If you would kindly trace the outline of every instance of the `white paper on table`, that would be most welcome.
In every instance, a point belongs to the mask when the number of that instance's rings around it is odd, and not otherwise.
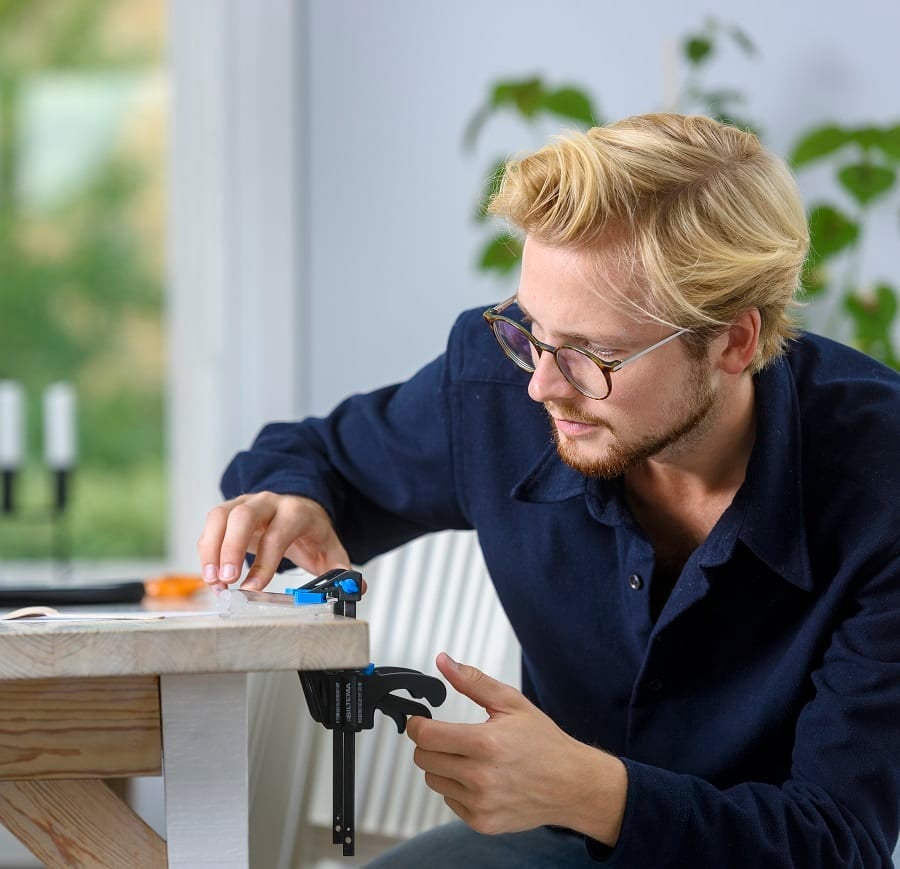
[[[144,621],[168,618],[207,616],[220,616],[218,611],[188,611],[184,610],[164,611],[118,612],[89,611],[83,612],[59,612],[51,607],[36,606],[34,607],[23,607],[0,615],[0,621],[15,621],[19,623],[30,623],[96,621]]]

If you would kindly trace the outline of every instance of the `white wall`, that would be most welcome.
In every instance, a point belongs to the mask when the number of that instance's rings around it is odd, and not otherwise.
[[[544,143],[517,121],[492,124],[476,154],[463,154],[460,141],[464,126],[494,80],[536,72],[557,84],[573,82],[590,87],[605,119],[659,109],[671,91],[672,46],[685,32],[698,28],[712,9],[720,20],[738,23],[756,41],[760,57],[751,61],[730,46],[711,66],[709,84],[737,87],[748,96],[746,114],[762,123],[769,146],[784,155],[801,131],[831,118],[846,123],[882,123],[900,118],[896,63],[900,5],[894,0],[861,0],[852,4],[808,0],[797,2],[610,2],[606,0],[505,0],[401,0],[309,0],[307,8],[307,155],[305,188],[307,321],[303,404],[310,412],[324,412],[346,394],[403,378],[440,351],[456,312],[501,298],[509,285],[477,274],[472,267],[479,234],[470,217],[481,178],[494,158]],[[870,240],[867,274],[898,276],[895,205]],[[818,177],[803,173],[801,184],[811,194]],[[388,350],[378,348],[382,340],[396,344]]]

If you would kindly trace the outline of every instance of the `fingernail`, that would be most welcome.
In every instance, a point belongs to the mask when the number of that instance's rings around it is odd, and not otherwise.
[[[452,669],[458,670],[460,666],[458,662],[453,659],[448,653],[444,653]]]
[[[234,564],[225,564],[219,572],[219,579],[228,581],[229,580],[233,580],[237,574],[237,570]]]
[[[212,564],[206,564],[203,569],[203,578],[205,582],[210,583],[217,581],[218,577],[218,571],[216,565]]]
[[[241,588],[246,590],[253,591],[259,590],[259,588],[256,577],[249,577],[241,584]]]

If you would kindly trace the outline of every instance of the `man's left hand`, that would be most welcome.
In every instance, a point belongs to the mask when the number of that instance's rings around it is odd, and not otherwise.
[[[474,830],[488,834],[523,831],[547,824],[571,828],[612,846],[618,838],[624,812],[627,778],[625,767],[617,758],[572,739],[514,687],[497,681],[473,667],[457,663],[443,652],[437,659],[437,667],[452,687],[484,708],[490,718],[482,724],[449,723],[413,716],[408,721],[407,732],[417,746],[413,760],[424,771],[427,785],[442,796],[449,807]]]

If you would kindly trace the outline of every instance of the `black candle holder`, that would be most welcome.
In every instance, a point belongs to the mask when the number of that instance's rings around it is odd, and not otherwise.
[[[0,522],[13,522],[25,524],[47,524],[51,529],[50,558],[54,565],[58,578],[68,578],[72,571],[72,560],[71,537],[68,526],[69,504],[72,478],[73,474],[71,469],[51,469],[51,497],[45,507],[23,508],[18,505],[17,486],[19,474],[17,469],[5,468],[0,471]]]
[[[0,521],[30,524],[49,524],[51,531],[50,556],[60,575],[71,575],[71,545],[67,521],[72,470],[76,461],[77,426],[76,415],[77,397],[72,383],[61,381],[48,384],[43,391],[43,460],[51,476],[51,492],[45,507],[22,507],[17,494],[20,473],[26,461],[26,398],[24,384],[14,380],[0,379]]]

